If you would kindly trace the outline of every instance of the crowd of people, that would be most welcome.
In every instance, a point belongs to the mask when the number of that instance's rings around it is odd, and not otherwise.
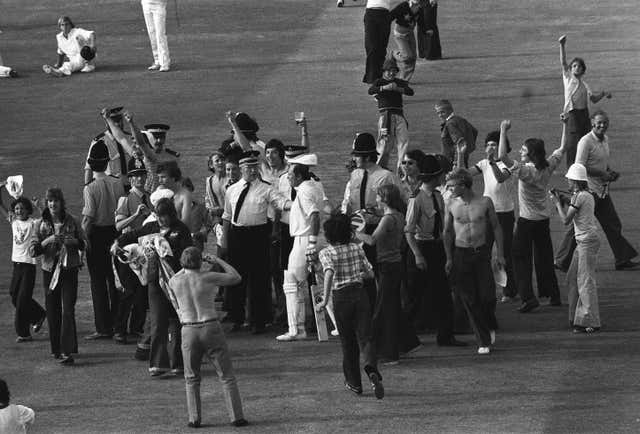
[[[609,167],[608,116],[600,109],[589,115],[588,104],[612,95],[605,92],[593,93],[582,78],[586,69],[583,59],[566,60],[564,35],[559,41],[565,94],[558,148],[548,155],[542,138],[525,139],[515,160],[510,155],[511,121],[504,120],[485,136],[484,157],[470,167],[470,155],[475,151],[478,131],[469,121],[455,113],[451,101],[440,99],[433,108],[442,122],[441,153],[427,154],[409,142],[401,96],[415,93],[409,84],[415,65],[414,24],[424,22],[424,8],[435,8],[437,3],[411,0],[391,9],[385,1],[368,1],[365,17],[367,61],[365,80],[379,107],[378,134],[356,133],[348,159],[344,196],[329,199],[313,168],[322,164],[312,149],[307,119],[302,115],[295,120],[300,132],[300,144],[285,146],[280,139],[260,140],[258,122],[246,112],[226,112],[232,132],[208,158],[203,201],[194,196],[194,182],[183,171],[180,154],[165,147],[170,125],[156,123],[138,127],[132,112],[119,107],[100,111],[107,129],[92,140],[87,154],[81,217],[68,213],[62,189],[49,187],[42,202],[24,198],[20,186],[11,186],[13,201],[5,207],[0,189],[0,208],[10,223],[13,236],[11,297],[15,308],[16,343],[28,343],[47,321],[52,356],[63,365],[73,365],[78,349],[75,314],[79,269],[86,263],[90,278],[95,330],[85,340],[111,339],[119,345],[136,338],[136,358],[147,363],[150,377],[185,375],[190,427],[201,426],[200,369],[203,355],[213,359],[224,388],[230,420],[236,426],[247,425],[222,325],[228,322],[227,332],[261,334],[281,327],[277,342],[303,341],[314,328],[319,339],[328,339],[327,322],[341,342],[346,389],[361,395],[360,352],[364,358],[364,371],[378,400],[385,396],[379,364],[394,365],[421,346],[418,333],[434,328],[437,346],[469,346],[455,337],[456,307],[474,334],[478,354],[490,354],[498,329],[496,288],[501,286],[503,304],[520,301],[518,311],[524,314],[540,307],[539,298],[548,298],[550,306],[562,306],[555,268],[567,272],[569,323],[575,333],[592,333],[601,329],[594,262],[599,245],[598,219],[615,254],[617,271],[638,268],[637,253],[624,237],[608,188],[620,175]],[[44,69],[55,76],[92,66],[83,54],[62,52],[57,63]],[[552,200],[563,223],[571,227],[555,260],[549,231]],[[95,56],[95,39],[63,16],[59,21],[64,39],[77,32]],[[549,189],[550,178],[566,156],[569,190]],[[166,38],[155,44],[152,69],[169,70]],[[32,298],[39,257],[46,294],[44,309]],[[387,55],[387,44],[393,19],[398,50]],[[474,175],[482,175],[485,190],[479,196],[473,189]],[[534,263],[538,290],[534,291],[532,277]],[[432,50],[437,29],[428,34]],[[147,24],[157,21],[151,9]]]

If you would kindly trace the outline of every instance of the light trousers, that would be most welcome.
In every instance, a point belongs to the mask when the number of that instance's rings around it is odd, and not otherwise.
[[[378,123],[378,136],[377,151],[379,154],[377,164],[391,170],[388,166],[392,148],[395,145],[397,149],[397,162],[396,166],[399,168],[402,160],[407,150],[409,142],[408,129],[408,125],[406,119],[401,115],[393,113],[389,114],[385,113],[381,113]],[[388,128],[384,131],[387,116],[390,116]]]
[[[397,26],[396,27],[393,32],[395,42],[398,49],[393,52],[393,56],[397,62],[399,68],[399,72],[396,77],[409,83],[415,70],[417,55],[416,40],[414,28],[409,28]]]
[[[600,322],[599,307],[596,281],[595,276],[597,255],[600,244],[597,234],[581,240],[577,240],[577,247],[567,274],[568,299],[569,307],[569,321],[574,325],[584,327],[600,327]]]
[[[141,2],[145,21],[154,59],[154,63],[163,67],[170,67],[170,58],[166,32],[166,2],[158,1],[147,1]]]

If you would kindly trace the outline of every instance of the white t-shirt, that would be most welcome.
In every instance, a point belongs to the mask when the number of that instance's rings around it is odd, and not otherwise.
[[[0,433],[5,434],[26,434],[26,426],[32,424],[35,418],[35,412],[30,408],[25,406],[12,404],[0,410]]]
[[[515,193],[514,182],[514,178],[511,176],[502,183],[499,183],[495,176],[491,165],[487,159],[483,159],[474,166],[482,173],[484,181],[484,191],[483,195],[492,199],[496,212],[506,212],[513,211],[515,207],[514,199]],[[505,164],[500,161],[496,163],[501,172],[507,169]]]
[[[290,233],[292,237],[310,235],[311,233],[311,222],[310,217],[312,213],[322,211],[324,192],[321,184],[313,180],[308,180],[302,182],[296,189],[297,193],[296,198],[292,203],[289,217]]]
[[[28,251],[31,241],[35,239],[36,228],[34,219],[30,217],[26,220],[13,219],[11,222],[13,238],[12,261],[18,263],[36,264],[36,258],[32,258],[29,254]]]
[[[576,213],[573,220],[575,236],[575,239],[579,241],[583,240],[591,236],[597,236],[597,227],[596,218],[594,213],[595,205],[595,200],[592,194],[587,191],[579,191],[574,194],[571,199],[570,206],[576,209]]]
[[[547,187],[551,176],[562,159],[563,154],[560,150],[556,150],[547,158],[548,166],[541,170],[536,169],[533,163],[527,163],[523,165],[518,162],[514,162],[511,172],[518,177],[519,217],[527,219],[537,221],[548,219],[550,215]]]
[[[80,52],[83,46],[88,44],[87,42],[95,32],[75,27],[70,30],[70,31],[67,37],[63,36],[63,31],[56,35],[58,47],[58,54],[64,54],[70,59],[74,57],[80,56]]]

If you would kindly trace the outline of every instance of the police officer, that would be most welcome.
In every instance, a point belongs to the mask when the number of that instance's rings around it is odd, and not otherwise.
[[[82,212],[82,227],[89,241],[89,248],[87,254],[87,263],[90,276],[96,331],[85,339],[93,339],[110,338],[113,334],[113,321],[117,306],[117,295],[111,263],[109,248],[116,237],[117,233],[115,226],[115,213],[118,199],[125,194],[122,182],[117,178],[105,173],[109,160],[108,146],[102,140],[98,140],[92,148],[87,161],[93,173],[93,180],[84,187],[84,206]]]

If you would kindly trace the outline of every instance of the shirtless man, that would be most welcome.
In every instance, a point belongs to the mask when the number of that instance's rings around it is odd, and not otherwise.
[[[182,173],[175,161],[168,161],[159,164],[157,170],[158,184],[163,187],[172,190],[174,193],[173,200],[178,216],[183,223],[187,224],[190,222],[192,207],[192,194],[190,190],[182,186],[181,180],[182,178]]]
[[[449,173],[446,178],[446,187],[451,193],[445,218],[444,239],[447,261],[445,267],[456,288],[466,310],[478,344],[478,354],[490,354],[489,346],[495,342],[495,332],[497,325],[495,314],[496,299],[495,294],[495,286],[491,264],[491,248],[486,239],[488,224],[492,228],[496,242],[497,250],[496,264],[504,268],[504,258],[502,248],[502,234],[492,200],[487,197],[476,195],[472,189],[472,177],[467,170],[458,168]]]
[[[198,428],[201,424],[200,377],[200,369],[203,356],[207,356],[215,366],[219,377],[223,385],[228,412],[232,425],[238,427],[248,425],[243,415],[241,400],[233,370],[224,334],[215,309],[214,298],[218,286],[230,287],[239,283],[242,278],[235,269],[223,260],[208,256],[207,261],[222,269],[221,272],[201,272],[202,259],[200,251],[194,247],[187,247],[180,256],[183,269],[173,276],[169,283],[173,303],[182,325],[182,348],[189,420],[188,427]]]

